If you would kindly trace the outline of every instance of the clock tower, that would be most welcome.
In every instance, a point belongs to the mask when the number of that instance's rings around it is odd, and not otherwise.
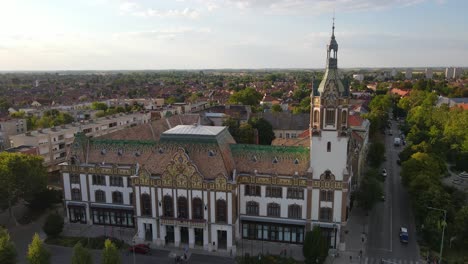
[[[327,46],[327,56],[326,69],[322,81],[318,87],[312,87],[311,98],[310,129],[310,163],[309,172],[312,176],[313,185],[311,202],[312,208],[311,220],[313,225],[318,225],[328,234],[330,245],[336,249],[339,244],[339,236],[341,225],[346,223],[348,198],[348,184],[351,179],[351,170],[348,166],[348,144],[349,140],[348,123],[349,101],[349,90],[341,83],[338,67],[338,45],[334,33],[335,26],[333,21],[332,33],[330,42]]]

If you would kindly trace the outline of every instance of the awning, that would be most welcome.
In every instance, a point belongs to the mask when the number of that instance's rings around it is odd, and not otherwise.
[[[82,207],[86,207],[86,203],[69,202],[68,202],[67,205],[68,206]]]
[[[257,222],[279,223],[283,224],[300,225],[304,225],[306,224],[306,220],[296,219],[275,218],[262,217],[254,216],[241,215],[240,218],[241,220]]]
[[[112,209],[129,210],[133,211],[133,206],[118,205],[106,204],[99,204],[91,203],[91,208],[97,208]]]

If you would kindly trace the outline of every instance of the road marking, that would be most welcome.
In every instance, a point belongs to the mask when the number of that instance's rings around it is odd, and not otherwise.
[[[393,214],[392,216],[393,206],[393,201],[390,207],[390,252],[392,252],[392,240],[393,242],[392,236],[393,238],[392,234],[393,230],[392,230]],[[393,196],[392,197],[393,199]]]

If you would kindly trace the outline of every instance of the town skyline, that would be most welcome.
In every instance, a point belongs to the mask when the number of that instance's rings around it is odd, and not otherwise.
[[[0,47],[0,71],[134,70],[235,69],[321,69],[325,67],[323,56],[331,32],[332,16],[336,14],[336,36],[341,48],[340,68],[385,68],[467,66],[463,58],[468,57],[468,37],[461,34],[467,19],[463,15],[462,11],[467,4],[460,1],[411,0],[403,1],[296,1],[282,0],[268,1],[230,0],[226,1],[192,0],[164,1],[156,3],[149,1],[113,1],[101,0],[76,3],[62,3],[55,1],[36,3],[28,1],[2,3],[2,14],[0,22],[12,25],[4,30]]]

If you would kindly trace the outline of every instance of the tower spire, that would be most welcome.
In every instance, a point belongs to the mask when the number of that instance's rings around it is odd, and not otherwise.
[[[334,10],[333,14],[333,18],[332,21],[333,19],[332,28],[332,37],[334,37],[335,22],[335,10]]]

